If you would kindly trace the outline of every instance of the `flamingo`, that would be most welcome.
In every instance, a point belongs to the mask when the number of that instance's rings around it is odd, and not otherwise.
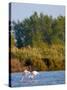
[[[30,71],[26,70],[24,70],[24,75],[26,75],[30,74]]]
[[[40,74],[36,71],[32,71],[30,75],[29,76],[30,79],[33,79],[36,75]]]
[[[29,72],[31,71],[25,70],[24,71],[24,76],[22,80],[25,79],[35,79],[33,78],[39,74],[39,72],[35,71]]]

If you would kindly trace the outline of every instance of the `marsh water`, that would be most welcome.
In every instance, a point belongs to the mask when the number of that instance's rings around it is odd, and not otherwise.
[[[11,86],[14,87],[18,87],[22,86],[20,87],[24,86],[22,87],[27,86],[34,86],[47,85],[51,85],[64,84],[65,82],[65,71],[50,71],[46,72],[39,72],[39,74],[38,75],[33,78],[35,79],[26,79],[22,80],[23,76],[24,78],[23,73],[11,73]]]

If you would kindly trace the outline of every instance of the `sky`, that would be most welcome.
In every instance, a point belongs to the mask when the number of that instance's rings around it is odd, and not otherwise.
[[[20,21],[24,20],[24,19],[29,17],[30,16],[36,11],[38,14],[43,13],[44,15],[48,15],[54,17],[52,18],[57,18],[55,17],[62,15],[60,16],[65,16],[65,6],[57,5],[52,5],[40,4],[36,4],[22,3],[12,3],[11,6],[11,21],[15,21],[20,20]]]

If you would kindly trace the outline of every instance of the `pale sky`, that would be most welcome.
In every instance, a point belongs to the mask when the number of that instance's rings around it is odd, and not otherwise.
[[[38,14],[43,13],[44,15],[48,15],[53,17],[54,18],[55,18],[60,15],[65,16],[65,6],[57,5],[52,5],[40,4],[36,4],[22,3],[12,3],[11,6],[12,4],[11,9],[11,21],[15,20],[14,21],[20,20],[21,21],[30,16],[36,11]]]

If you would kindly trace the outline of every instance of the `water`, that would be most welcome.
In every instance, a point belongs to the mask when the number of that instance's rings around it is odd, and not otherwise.
[[[63,84],[65,83],[65,72],[63,71],[50,71],[48,72],[39,72],[39,75],[35,76],[35,78],[31,80],[31,79],[22,80],[23,76],[23,73],[12,73],[11,76],[11,86],[13,87],[17,87],[24,86],[22,87],[27,86],[33,86],[46,85],[50,85]]]

